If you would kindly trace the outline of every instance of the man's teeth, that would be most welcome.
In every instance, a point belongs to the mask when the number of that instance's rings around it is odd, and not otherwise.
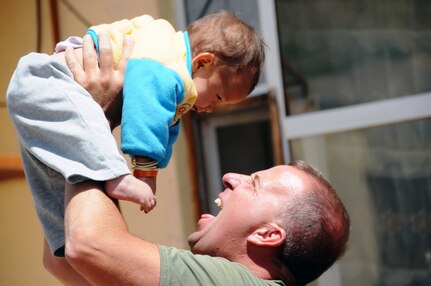
[[[222,208],[222,205],[221,200],[222,199],[218,198],[216,199],[215,199],[214,203],[218,206],[216,207]]]

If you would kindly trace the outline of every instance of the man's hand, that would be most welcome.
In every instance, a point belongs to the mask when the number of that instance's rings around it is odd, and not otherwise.
[[[99,104],[103,109],[112,129],[119,125],[121,121],[122,97],[123,80],[127,62],[133,47],[133,43],[130,37],[126,37],[124,40],[122,57],[117,68],[114,67],[112,51],[108,34],[103,32],[99,34],[99,61],[98,61],[96,52],[93,41],[89,35],[84,36],[83,48],[82,51],[83,63],[81,65],[73,49],[69,47],[66,51],[66,62],[74,77],[75,81],[85,88]]]

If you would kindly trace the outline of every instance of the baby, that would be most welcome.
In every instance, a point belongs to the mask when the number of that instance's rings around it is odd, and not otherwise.
[[[7,91],[8,110],[18,134],[24,169],[48,243],[54,255],[62,256],[64,251],[64,229],[63,224],[65,183],[74,183],[89,180],[105,182],[105,189],[111,197],[138,203],[147,213],[157,204],[154,195],[158,168],[166,167],[172,154],[172,147],[178,135],[180,117],[190,110],[198,112],[212,112],[217,105],[237,103],[246,97],[256,86],[264,58],[264,43],[256,31],[231,13],[220,11],[197,20],[190,25],[185,32],[175,30],[167,21],[146,15],[127,20],[91,27],[88,32],[99,50],[97,33],[108,33],[111,40],[114,62],[117,66],[122,56],[124,36],[133,38],[134,46],[127,64],[124,80],[121,126],[121,150],[130,156],[133,167],[133,176],[124,158],[118,150],[109,125],[101,107],[94,101],[90,94],[77,83],[65,63],[64,51],[66,47],[74,47],[79,55],[82,43],[81,39],[74,37],[58,44],[54,55],[32,53],[20,59]]]

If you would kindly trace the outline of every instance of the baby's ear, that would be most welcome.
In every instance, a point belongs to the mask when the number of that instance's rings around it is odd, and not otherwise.
[[[284,229],[274,223],[270,223],[260,227],[253,232],[247,239],[248,242],[256,245],[263,246],[277,247],[284,243],[286,237],[286,233]]]
[[[213,53],[206,52],[202,52],[204,53],[200,53],[197,55],[192,59],[192,70],[195,71],[200,68],[203,67],[214,64],[215,56]]]

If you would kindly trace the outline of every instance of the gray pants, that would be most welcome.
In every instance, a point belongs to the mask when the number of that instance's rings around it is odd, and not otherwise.
[[[100,106],[94,101],[87,91],[74,81],[72,75],[66,65],[45,54],[32,53],[20,59],[7,91],[7,107],[17,132],[26,178],[31,190],[37,213],[52,253],[59,256],[63,255],[65,241],[64,232],[64,189],[66,181],[73,184],[86,180],[104,181],[130,173],[125,159],[119,152],[114,138],[111,133],[109,125]]]

